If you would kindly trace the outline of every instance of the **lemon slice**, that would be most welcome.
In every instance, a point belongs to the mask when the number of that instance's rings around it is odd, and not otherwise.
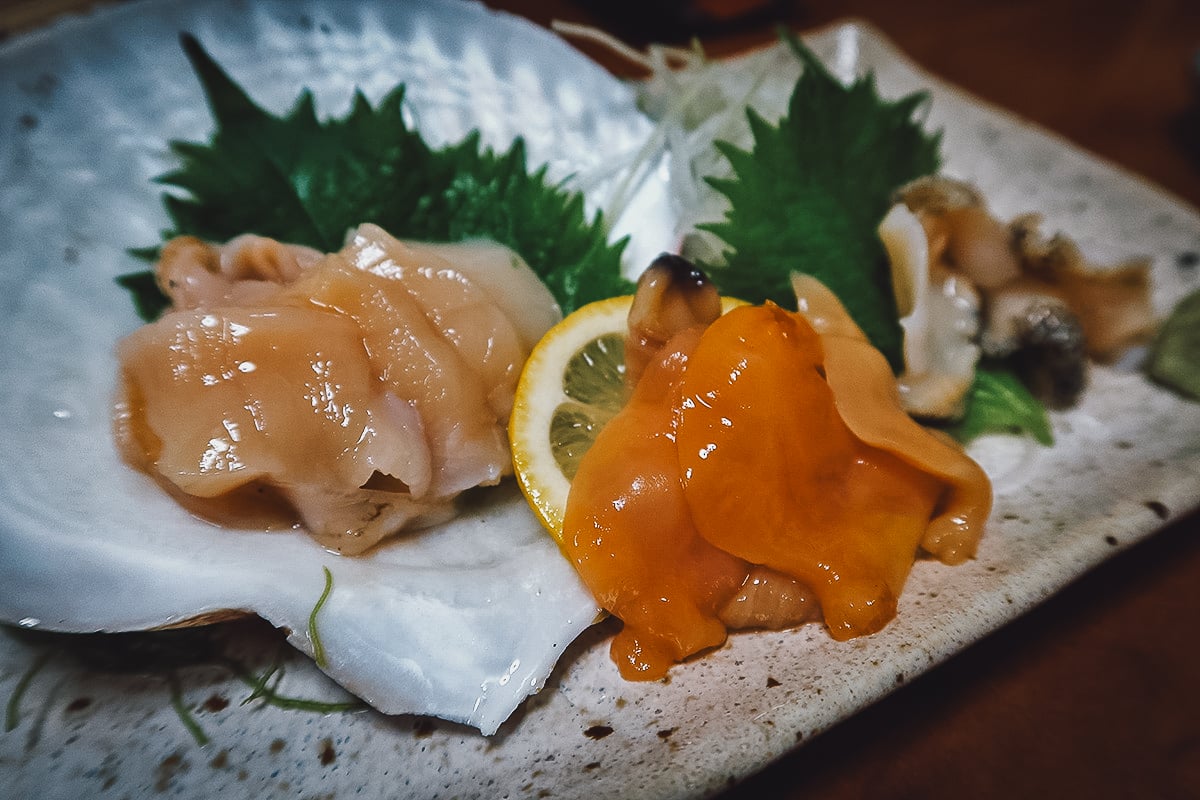
[[[519,379],[508,428],[515,473],[526,497],[548,531],[560,542],[568,491],[580,459],[604,424],[623,406],[626,399],[624,345],[627,332],[627,317],[634,297],[627,295],[590,303],[575,311],[549,330],[532,351]]]
[[[547,530],[561,543],[564,516],[570,486],[580,461],[606,423],[623,407],[630,393],[625,380],[624,346],[628,330],[627,318],[633,299],[632,294],[594,302],[580,308],[549,330],[532,351],[519,379],[508,428],[515,474],[525,496]],[[722,298],[723,312],[744,302],[728,298]]]

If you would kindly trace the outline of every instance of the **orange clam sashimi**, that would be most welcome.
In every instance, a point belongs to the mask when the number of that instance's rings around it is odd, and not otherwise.
[[[662,359],[649,365],[626,407],[604,427],[581,463],[570,490],[564,522],[563,551],[576,565],[600,605],[626,623],[611,645],[613,657],[625,678],[659,678],[667,665],[723,642],[726,632],[716,612],[742,583],[749,565],[704,541],[697,533],[678,473],[678,461],[672,433],[673,395],[686,359],[682,354],[693,348],[701,332],[694,328],[677,335],[665,348]]]
[[[815,599],[832,636],[844,639],[877,631],[895,615],[897,599],[921,547],[950,564],[971,556],[990,508],[990,488],[984,472],[957,448],[917,425],[901,409],[890,369],[828,292],[801,282],[815,325],[804,316],[772,305],[735,309],[703,329],[676,335],[649,367],[628,405],[612,419],[580,463],[567,503],[562,545],[601,604],[625,622],[611,648],[622,675],[632,680],[661,678],[673,663],[723,642],[730,617],[721,610],[765,570],[781,584],[793,578],[792,608],[779,614],[789,624],[807,618]]]

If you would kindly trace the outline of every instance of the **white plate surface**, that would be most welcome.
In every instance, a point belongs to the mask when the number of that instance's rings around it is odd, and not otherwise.
[[[996,508],[977,560],[953,569],[927,562],[916,565],[894,623],[877,635],[837,644],[816,628],[737,636],[711,656],[675,669],[666,683],[625,683],[609,660],[603,628],[583,633],[539,693],[490,738],[453,723],[367,712],[329,715],[239,704],[249,690],[220,667],[179,665],[133,677],[7,631],[0,640],[0,697],[9,697],[29,673],[15,730],[0,736],[0,772],[19,797],[134,796],[162,791],[184,797],[535,797],[684,797],[711,793],[869,703],[1032,607],[1090,567],[1143,537],[1200,503],[1200,406],[1183,402],[1130,373],[1099,369],[1080,407],[1052,417],[1058,445],[1031,452],[996,439],[977,448],[997,480]],[[135,6],[55,27],[0,48],[0,319],[29,313],[30,297],[54,313],[73,290],[90,291],[131,266],[123,249],[152,241],[164,221],[151,178],[170,164],[164,140],[206,135],[208,120],[175,41],[176,30],[191,29],[269,109],[285,109],[302,84],[314,87],[321,110],[340,113],[354,84],[375,98],[406,73],[394,57],[405,4],[168,2]],[[847,24],[811,38],[816,51],[842,75],[874,69],[884,96],[932,90],[931,127],[944,127],[948,171],[977,182],[1002,216],[1035,209],[1099,253],[1154,257],[1156,305],[1163,311],[1199,281],[1196,273],[1177,266],[1179,253],[1200,251],[1200,215],[1171,197],[920,72],[869,27]],[[496,145],[519,133],[530,137],[531,153],[564,177],[637,142],[646,131],[622,88],[527,26],[511,29],[521,46],[505,47],[495,34],[501,18],[488,16],[487,30],[466,28],[441,51],[468,62],[505,51],[502,72],[549,106],[514,118],[503,101],[469,119],[459,111],[421,110],[423,84],[413,78],[411,98],[424,132],[452,140],[477,124]],[[137,323],[116,294],[89,315],[59,312],[69,337],[116,337]],[[61,380],[110,386],[111,362],[77,363],[59,342],[27,353],[61,365]],[[344,696],[303,657],[289,656],[281,692],[332,699]],[[217,637],[222,647],[258,666],[270,659],[270,646],[240,627]],[[200,748],[171,706],[170,673],[210,743]],[[60,488],[59,497],[107,491],[114,475],[99,472]],[[660,226],[643,219],[631,225],[635,246],[653,251]],[[68,419],[101,414],[104,397],[80,396]],[[62,435],[52,446],[77,448],[86,457],[99,446]],[[63,566],[36,564],[51,585]],[[9,459],[45,459],[43,453],[10,453]],[[30,673],[42,652],[59,653]],[[3,362],[10,385],[18,364]]]

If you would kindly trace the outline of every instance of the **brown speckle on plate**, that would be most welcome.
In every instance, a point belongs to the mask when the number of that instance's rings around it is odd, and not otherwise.
[[[1145,506],[1149,509],[1161,520],[1166,520],[1170,514],[1169,510],[1165,504],[1157,500],[1150,500],[1145,503]]]
[[[69,713],[81,711],[91,705],[93,701],[90,697],[79,697],[70,702],[65,709]]]
[[[604,738],[613,733],[613,728],[607,725],[598,725],[600,724],[589,727],[583,733],[590,738],[598,740]]]
[[[203,704],[204,710],[215,713],[223,710],[229,706],[229,700],[221,695],[213,694],[206,699]]]
[[[155,789],[159,792],[167,792],[176,776],[187,771],[190,767],[190,763],[185,759],[182,750],[178,750],[162,760],[159,765],[156,774]]]

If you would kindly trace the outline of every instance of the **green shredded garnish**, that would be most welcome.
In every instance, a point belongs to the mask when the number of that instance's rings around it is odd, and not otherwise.
[[[261,699],[264,704],[288,710],[296,710],[320,713],[341,713],[361,710],[367,707],[363,701],[354,700],[338,702],[317,700],[284,695],[275,690],[264,685],[258,685],[254,678],[257,695],[254,699]]]
[[[754,303],[770,300],[784,307],[796,308],[789,277],[798,271],[812,275],[836,293],[854,320],[897,371],[902,367],[901,333],[886,255],[876,230],[891,204],[894,191],[909,181],[938,171],[940,134],[927,134],[918,121],[929,101],[927,93],[915,93],[892,102],[880,98],[872,73],[844,87],[794,35],[783,34],[805,67],[791,95],[786,114],[773,126],[750,107],[746,112],[754,143],[749,152],[723,141],[715,144],[732,166],[733,178],[709,178],[709,184],[727,197],[732,205],[724,221],[700,226],[720,237],[728,245],[725,264],[704,265],[722,292]]]
[[[252,676],[238,666],[234,668],[235,674],[250,686],[252,691],[240,704],[246,705],[258,699],[268,696],[273,691],[269,686],[270,678],[275,677],[276,685],[282,680],[283,672],[282,665],[277,659],[270,667],[257,676]]]
[[[323,591],[309,615],[308,628],[308,634],[313,646],[314,661],[319,667],[323,668],[327,666],[327,662],[324,648],[320,638],[317,626],[317,616],[330,595],[333,584],[333,577],[328,567],[322,567],[325,579],[325,585]]]
[[[517,251],[548,286],[566,313],[590,301],[628,292],[632,287],[621,275],[621,256],[626,240],[609,245],[601,215],[586,219],[583,196],[548,182],[546,166],[528,171],[524,141],[518,138],[504,154],[482,148],[477,131],[447,148],[433,149],[403,121],[404,85],[397,86],[374,107],[358,91],[346,117],[319,121],[312,94],[305,90],[289,113],[277,117],[263,110],[216,64],[194,37],[184,34],[181,43],[203,87],[217,128],[208,144],[175,141],[170,146],[180,160],[179,167],[156,180],[185,192],[163,194],[163,201],[174,226],[162,236],[190,235],[221,243],[248,232],[328,252],[340,249],[348,229],[373,221],[397,237],[441,242],[488,237]],[[122,276],[119,282],[133,293],[140,313],[151,319],[166,301],[146,272]],[[141,248],[141,257],[154,249]]]
[[[367,707],[362,700],[340,701],[324,701],[306,698],[301,698],[280,694],[277,689],[283,677],[284,671],[282,663],[278,660],[260,674],[255,675],[235,661],[230,660],[227,665],[237,678],[250,687],[251,693],[240,704],[245,705],[260,699],[262,704],[290,710],[296,710],[320,713],[341,713],[361,710]]]
[[[208,745],[209,739],[192,715],[190,710],[184,703],[181,683],[176,672],[172,671],[167,674],[167,680],[170,687],[171,697],[171,704],[184,727],[191,735],[198,745],[203,746]]]
[[[34,678],[48,662],[52,656],[51,652],[47,651],[38,656],[22,676],[14,688],[6,706],[5,723],[5,732],[12,732],[20,723],[20,703],[29,686]]]

